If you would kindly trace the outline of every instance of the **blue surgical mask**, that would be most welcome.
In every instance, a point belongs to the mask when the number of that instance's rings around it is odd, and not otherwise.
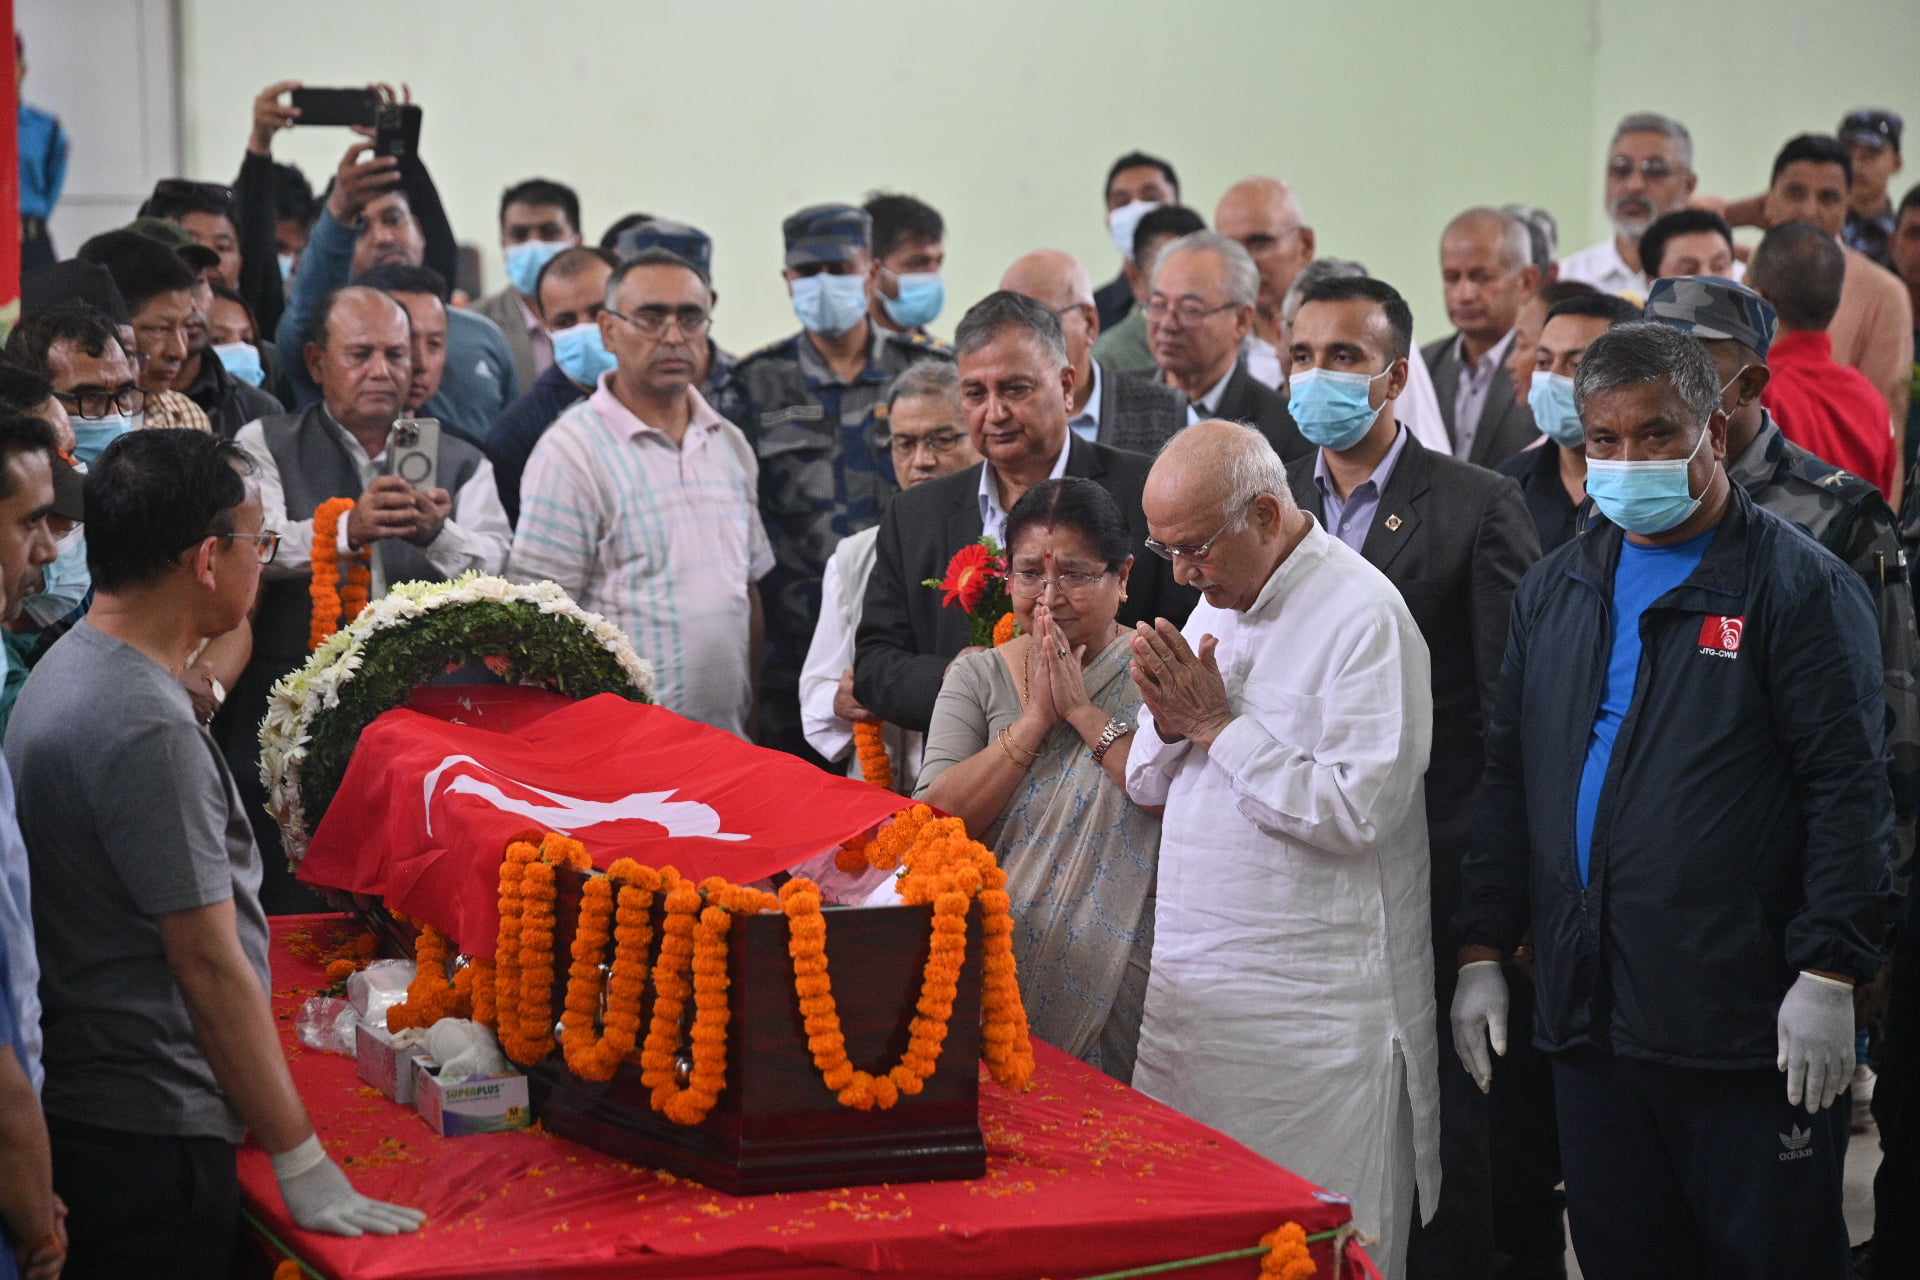
[[[1555,444],[1568,449],[1581,447],[1584,443],[1584,428],[1575,408],[1573,380],[1568,376],[1540,371],[1532,374],[1528,395],[1528,403],[1536,424]]]
[[[533,297],[541,270],[552,259],[573,246],[567,241],[528,240],[507,248],[504,254],[506,273],[513,287],[525,296]]]
[[[281,253],[276,255],[283,288],[289,284],[292,278],[297,258],[291,254]]]
[[[255,387],[261,386],[264,380],[264,370],[258,349],[250,343],[238,342],[216,345],[212,348],[229,374],[241,381]]]
[[[1140,221],[1146,214],[1162,206],[1158,202],[1136,200],[1108,212],[1108,224],[1113,243],[1122,257],[1131,260],[1133,256],[1135,232]]]
[[[823,272],[792,280],[792,302],[797,319],[807,331],[828,336],[837,336],[848,332],[861,322],[867,311],[866,277],[860,274],[838,275]]]
[[[1309,368],[1297,372],[1291,377],[1289,408],[1303,436],[1316,446],[1342,452],[1356,445],[1370,430],[1387,403],[1375,407],[1370,402],[1370,383],[1392,371],[1390,367],[1374,375]]]
[[[76,527],[58,542],[58,557],[43,570],[43,586],[40,592],[27,598],[23,607],[28,619],[40,627],[50,626],[66,617],[84,602],[92,586],[87,561],[83,527]]]
[[[569,379],[579,386],[592,387],[599,382],[601,375],[615,368],[617,361],[606,348],[597,322],[589,321],[555,332],[551,335],[555,362]]]
[[[881,295],[887,315],[897,324],[906,329],[914,329],[928,324],[938,316],[944,305],[945,291],[942,277],[936,273],[910,273],[897,276],[899,297],[895,299]]]
[[[82,462],[91,467],[112,443],[124,435],[141,428],[144,414],[136,413],[131,415],[114,415],[98,419],[72,418],[72,425],[76,438],[75,455]]]
[[[1703,426],[1693,451],[1683,460],[1653,460],[1627,461],[1587,458],[1586,492],[1604,517],[1628,532],[1651,536],[1671,530],[1689,519],[1701,503],[1691,492],[1689,467],[1711,433]]]

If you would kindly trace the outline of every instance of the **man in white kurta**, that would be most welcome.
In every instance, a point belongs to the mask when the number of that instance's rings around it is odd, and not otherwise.
[[[1352,1201],[1358,1227],[1379,1242],[1375,1256],[1390,1278],[1401,1274],[1416,1189],[1427,1214],[1439,1200],[1437,1053],[1429,915],[1429,862],[1423,790],[1432,730],[1429,655],[1418,628],[1391,582],[1292,504],[1279,458],[1256,432],[1216,421],[1189,428],[1157,460],[1143,497],[1151,533],[1175,559],[1175,578],[1204,594],[1182,634],[1165,622],[1136,634],[1134,672],[1146,702],[1127,764],[1128,793],[1140,805],[1165,805],[1152,969],[1133,1085]]]

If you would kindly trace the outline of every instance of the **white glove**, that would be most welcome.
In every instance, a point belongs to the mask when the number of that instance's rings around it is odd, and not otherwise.
[[[1810,1115],[1827,1107],[1850,1085],[1855,1065],[1855,1034],[1853,990],[1849,984],[1802,971],[1784,998],[1777,1014],[1778,1069],[1787,1072],[1787,1098],[1791,1106],[1803,1104]]]
[[[1450,1013],[1451,1027],[1456,1051],[1464,1067],[1484,1094],[1490,1090],[1494,1062],[1487,1051],[1489,1040],[1495,1054],[1504,1056],[1507,1049],[1508,989],[1499,961],[1475,961],[1460,968]]]
[[[355,1238],[369,1232],[382,1236],[416,1231],[426,1218],[421,1211],[370,1199],[355,1191],[340,1168],[326,1154],[316,1134],[289,1151],[270,1157],[287,1208],[296,1223],[306,1230]]]

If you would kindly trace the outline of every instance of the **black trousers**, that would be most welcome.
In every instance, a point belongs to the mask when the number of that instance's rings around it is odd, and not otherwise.
[[[134,1275],[162,1280],[221,1280],[229,1275],[241,1227],[241,1202],[233,1146],[223,1139],[166,1137],[111,1130],[49,1116],[54,1187],[69,1208],[70,1253],[63,1275],[66,1280],[115,1280]]]
[[[1717,1071],[1671,1067],[1584,1049],[1552,1056],[1569,1217],[1575,1252],[1586,1280],[1631,1280],[1693,1275],[1739,1280],[1845,1280],[1849,1273],[1848,1235],[1842,1211],[1843,1144],[1850,1113],[1845,1098],[1813,1117],[1786,1102],[1785,1076],[1773,1070]]]
[[[1486,1276],[1494,1254],[1489,1145],[1489,1102],[1462,1066],[1453,1043],[1449,1016],[1458,970],[1448,957],[1436,957],[1436,987],[1439,1061],[1440,1139],[1442,1182],[1439,1203],[1431,1220],[1422,1225],[1423,1207],[1415,1211],[1407,1255],[1407,1280],[1452,1280]],[[1502,1059],[1495,1072],[1496,1080],[1505,1064]]]
[[[1564,1196],[1558,1190],[1561,1172],[1551,1060],[1533,1045],[1535,990],[1529,973],[1510,962],[1503,966],[1510,993],[1508,1053],[1496,1061],[1490,1096],[1490,1152],[1496,1280],[1565,1280]]]
[[[1884,1155],[1874,1182],[1873,1275],[1877,1278],[1920,1274],[1920,1174],[1920,912],[1911,912],[1893,951],[1890,995],[1883,1036],[1875,1045],[1877,1083],[1871,1105]]]

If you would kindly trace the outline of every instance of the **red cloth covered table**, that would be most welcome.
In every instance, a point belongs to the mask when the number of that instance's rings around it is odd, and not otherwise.
[[[1017,1098],[983,1081],[981,1116],[991,1156],[983,1179],[734,1198],[664,1173],[628,1165],[538,1131],[442,1140],[413,1113],[363,1085],[350,1058],[307,1050],[297,1042],[292,1023],[300,1002],[326,985],[312,950],[353,931],[343,916],[286,916],[272,919],[273,1002],[293,1076],[324,1142],[363,1193],[423,1208],[430,1218],[417,1236],[348,1240],[300,1232],[287,1217],[265,1153],[250,1146],[239,1153],[240,1178],[249,1211],[311,1266],[329,1277],[841,1277],[880,1274],[982,1278],[1078,1277],[1243,1248],[1287,1220],[1316,1233],[1349,1220],[1349,1206],[1238,1144],[1040,1043],[1034,1088]],[[1182,1277],[1255,1277],[1259,1262],[1250,1259],[1174,1273]],[[1349,1247],[1347,1277],[1377,1276],[1358,1248]],[[1315,1246],[1321,1278],[1333,1274],[1326,1245]]]

